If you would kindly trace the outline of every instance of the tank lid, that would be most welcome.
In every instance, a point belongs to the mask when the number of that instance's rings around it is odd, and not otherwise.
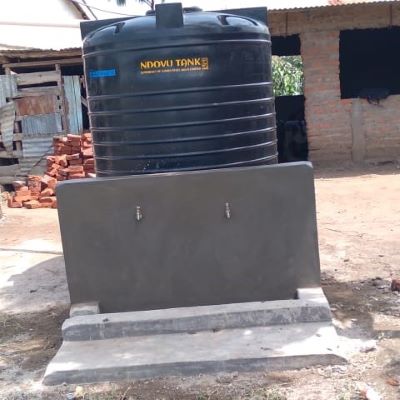
[[[101,36],[103,40],[124,40],[126,36],[132,38],[133,33],[138,40],[145,39],[149,32],[155,39],[158,35],[161,38],[165,37],[165,29],[171,29],[167,36],[180,36],[183,34],[220,33],[223,31],[234,30],[238,32],[241,30],[268,31],[266,27],[267,9],[264,7],[249,8],[230,10],[204,12],[198,7],[183,8],[181,3],[164,3],[156,5],[156,11],[149,11],[146,16],[108,20],[90,21],[81,23],[81,31],[83,39],[93,38],[93,34],[99,41]],[[118,38],[114,35],[118,33]]]

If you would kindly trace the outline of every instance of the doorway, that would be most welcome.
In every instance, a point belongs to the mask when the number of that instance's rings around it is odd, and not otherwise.
[[[307,132],[305,118],[305,100],[303,92],[304,83],[303,72],[303,66],[300,53],[300,40],[299,35],[285,36],[287,37],[279,36],[272,37],[272,61],[276,116],[278,144],[278,159],[279,163],[302,161],[308,160],[308,149]]]

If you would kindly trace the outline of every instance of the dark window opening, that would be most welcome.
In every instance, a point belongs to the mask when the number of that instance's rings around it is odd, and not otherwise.
[[[280,163],[298,161],[306,161],[308,158],[308,147],[305,117],[305,99],[303,93],[303,67],[300,48],[300,38],[298,34],[285,37],[272,36],[272,53],[273,57],[272,62],[275,98],[278,144],[278,159]]]
[[[271,40],[272,48],[272,67],[274,90],[275,96],[299,95],[303,95],[303,65],[300,50],[300,39],[299,35],[292,35],[290,36],[273,36]]]
[[[279,56],[297,56],[301,54],[300,49],[300,39],[299,35],[291,35],[289,36],[273,36],[271,40],[272,44],[272,55]]]
[[[340,63],[340,73],[341,99],[362,97],[371,100],[378,100],[394,94],[400,94],[400,80],[399,76],[400,66],[400,27],[391,27],[393,28],[374,29],[352,30],[341,31],[340,36],[340,47],[339,51]]]

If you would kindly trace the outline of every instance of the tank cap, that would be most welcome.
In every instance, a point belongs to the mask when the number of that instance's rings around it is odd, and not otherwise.
[[[183,26],[183,11],[181,3],[165,3],[163,4],[157,4],[155,7],[156,24],[157,28],[179,28]]]
[[[202,12],[203,10],[202,8],[195,6],[191,7],[184,7],[183,9],[183,13],[189,13],[198,12]],[[148,10],[145,15],[148,16],[154,16],[155,14],[155,10]]]

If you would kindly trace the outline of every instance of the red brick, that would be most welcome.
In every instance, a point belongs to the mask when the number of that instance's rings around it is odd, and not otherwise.
[[[74,154],[68,155],[67,154],[66,158],[68,161],[80,159],[80,154],[79,152]]]
[[[53,169],[57,170],[63,167],[59,164],[57,163],[55,163],[51,165],[50,170],[55,170]]]
[[[56,177],[58,174],[58,170],[56,169],[52,169],[48,171],[47,174],[48,175],[51,177]]]
[[[82,149],[89,148],[90,148],[94,145],[93,144],[92,142],[85,141],[81,143],[83,144],[81,145]]]
[[[27,194],[19,194],[15,195],[13,199],[17,202],[21,202],[28,201],[32,199],[30,192]]]
[[[398,279],[393,279],[391,285],[391,289],[392,291],[396,291],[400,292],[400,278]]]
[[[59,170],[58,171],[58,175],[64,176],[64,177],[68,176],[69,172],[69,168],[63,168]]]
[[[67,139],[70,141],[79,141],[81,140],[81,136],[80,135],[72,134],[67,134]]]
[[[82,170],[84,170],[82,165],[70,165],[68,168],[69,172],[72,173],[80,173],[84,171]]]
[[[13,181],[12,183],[14,190],[17,190],[22,187],[26,185],[25,181],[19,180],[17,181]]]
[[[28,201],[24,203],[24,207],[28,209],[34,209],[39,208],[41,207],[40,203],[36,200],[32,200]]]
[[[91,142],[92,138],[92,134],[90,132],[86,132],[82,134],[82,138],[85,140],[90,140]]]
[[[56,179],[48,175],[44,175],[41,180],[42,185],[42,189],[44,189],[47,187],[52,188],[50,189],[55,189],[55,186],[57,182]]]
[[[21,186],[20,188],[16,189],[16,193],[23,195],[29,194],[30,196],[31,192],[30,189],[26,186]]]
[[[83,164],[83,160],[81,159],[73,159],[75,160],[70,160],[69,163],[70,166],[77,165],[81,165]]]
[[[22,202],[18,202],[14,200],[11,196],[8,200],[8,207],[11,208],[22,208]]]
[[[93,152],[93,147],[89,147],[91,148],[84,149],[83,148],[82,153],[84,157],[88,157],[92,158],[94,153]]]
[[[83,172],[79,173],[70,173],[68,177],[70,179],[81,179],[86,177],[86,174]]]
[[[67,167],[68,166],[67,155],[63,154],[65,155],[56,156],[56,158],[55,163],[56,163],[63,167]]]
[[[29,177],[28,175],[28,186],[31,191],[32,194],[39,194],[41,191],[41,176],[34,175],[30,175]]]
[[[94,162],[94,158],[88,158],[86,159],[85,159],[83,164],[86,166],[87,165],[94,165],[95,161]]]
[[[40,203],[40,208],[52,208],[52,204],[50,203]]]
[[[43,197],[39,198],[39,202],[42,207],[45,206],[49,206],[51,208],[56,201],[56,197],[54,196],[46,196],[48,197]]]
[[[53,189],[51,188],[47,188],[43,190],[42,191],[40,195],[40,197],[44,197],[53,196],[55,193]]]

